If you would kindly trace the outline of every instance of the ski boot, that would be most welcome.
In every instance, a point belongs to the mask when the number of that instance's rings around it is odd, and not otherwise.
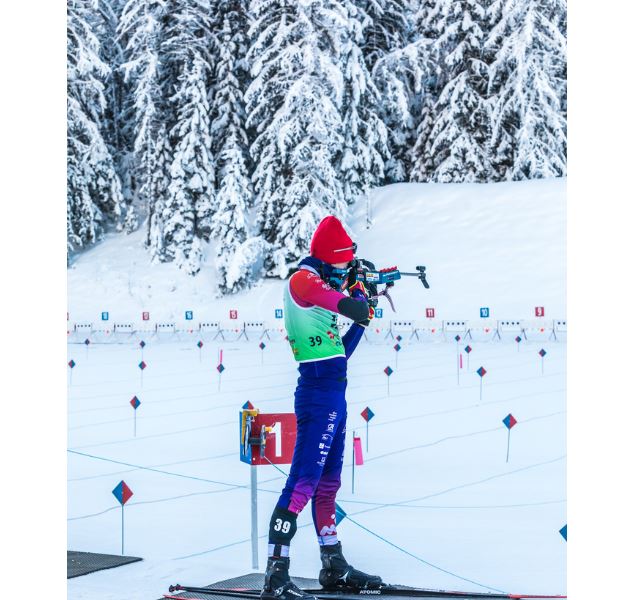
[[[334,545],[320,547],[322,566],[319,575],[319,582],[325,590],[343,590],[376,589],[380,588],[383,584],[381,577],[367,574],[354,568],[347,562],[342,553],[341,542]]]
[[[260,596],[261,600],[318,600],[313,596],[306,593],[292,582],[289,575],[289,569],[290,559],[287,557],[269,557],[267,564],[264,586]]]

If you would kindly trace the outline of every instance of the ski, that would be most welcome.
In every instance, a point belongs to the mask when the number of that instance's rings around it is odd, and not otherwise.
[[[330,591],[322,589],[303,589],[303,591],[316,597],[320,600],[356,600],[360,597],[390,596],[397,597],[430,598],[481,599],[501,600],[550,599],[567,598],[567,595],[543,595],[473,592],[439,590],[420,588],[404,588],[388,585],[377,589],[343,590]],[[239,598],[259,598],[262,590],[245,588],[208,588],[188,586],[184,586],[177,584],[169,588],[170,593],[179,591],[209,595],[215,595]],[[165,598],[176,598],[183,600],[183,596],[170,596],[166,595]]]

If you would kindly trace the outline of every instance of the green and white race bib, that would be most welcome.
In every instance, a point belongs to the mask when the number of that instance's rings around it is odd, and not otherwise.
[[[305,308],[298,305],[291,296],[290,283],[286,284],[283,298],[284,306],[285,324],[289,341],[295,360],[299,362],[308,362],[324,360],[338,356],[346,356],[337,324],[338,314],[316,306]]]

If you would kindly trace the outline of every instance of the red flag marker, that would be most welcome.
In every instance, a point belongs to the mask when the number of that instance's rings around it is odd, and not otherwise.
[[[507,453],[506,462],[508,462],[509,456],[510,441],[510,437],[511,429],[518,423],[514,416],[510,413],[505,417],[502,421],[508,429],[508,436]]]
[[[487,372],[482,366],[477,370],[477,373],[480,377],[480,400],[478,401],[482,402],[483,379],[484,376]]]

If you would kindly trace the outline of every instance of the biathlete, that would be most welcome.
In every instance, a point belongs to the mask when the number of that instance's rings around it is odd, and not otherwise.
[[[363,282],[350,282],[348,264],[353,260],[356,247],[337,218],[330,216],[322,220],[311,239],[310,256],[300,261],[298,271],[292,275],[284,292],[285,325],[291,347],[300,375],[295,393],[295,412],[297,420],[297,435],[290,473],[270,521],[267,569],[261,599],[266,600],[310,600],[315,597],[305,593],[292,582],[289,575],[289,550],[291,541],[297,529],[297,516],[310,500],[322,564],[319,580],[324,589],[347,589],[378,588],[383,582],[379,576],[369,575],[352,567],[343,556],[335,525],[335,498],[340,485],[344,454],[347,408],[345,396],[347,363],[374,314],[373,301],[369,302],[369,294]],[[337,321],[340,314],[351,319],[353,323],[344,336],[340,337]]]

